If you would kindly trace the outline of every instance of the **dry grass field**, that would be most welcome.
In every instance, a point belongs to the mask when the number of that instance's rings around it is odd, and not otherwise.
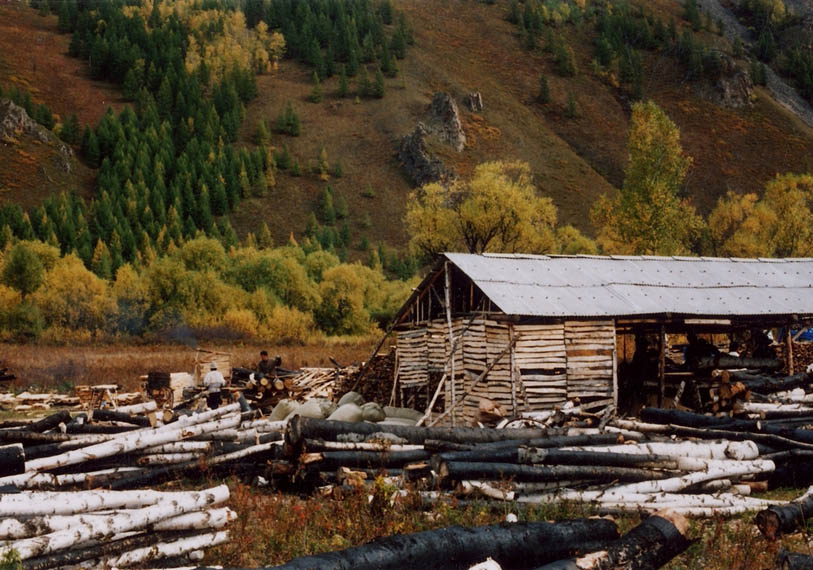
[[[176,372],[193,371],[196,353],[195,348],[176,344],[140,345],[59,346],[0,344],[0,362],[18,377],[9,387],[15,391],[30,390],[71,390],[75,384],[120,384],[124,390],[137,390],[139,376],[154,370]],[[259,359],[259,351],[265,348],[271,355],[280,354],[285,368],[332,366],[329,356],[344,365],[368,359],[374,343],[351,343],[331,342],[304,346],[277,346],[234,344],[201,344],[200,348],[231,353],[233,366],[253,367]]]

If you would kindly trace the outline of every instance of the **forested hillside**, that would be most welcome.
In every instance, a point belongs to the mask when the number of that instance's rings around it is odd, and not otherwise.
[[[0,326],[29,336],[73,328],[92,332],[140,334],[182,324],[212,329],[222,326],[251,335],[272,325],[271,308],[294,310],[303,330],[356,335],[387,319],[408,290],[406,283],[439,246],[520,251],[745,255],[807,255],[802,238],[780,237],[779,225],[803,229],[811,218],[812,128],[776,101],[766,78],[773,74],[809,102],[812,70],[809,22],[780,0],[731,0],[720,7],[754,32],[753,45],[732,36],[724,21],[694,1],[525,0],[426,2],[415,0],[226,0],[130,3],[36,0],[0,8],[0,94],[39,126],[7,128],[0,151],[0,242],[5,266],[27,260],[35,266],[29,283],[6,280],[2,293],[10,303]],[[56,321],[45,299],[53,270],[62,265],[104,285],[104,302],[90,321]],[[440,174],[439,185],[419,190],[403,153],[407,134]],[[499,204],[513,225],[497,240],[456,233],[463,223],[482,229],[496,211],[487,204]],[[674,156],[672,172],[652,168],[652,156],[634,156],[641,143]],[[376,282],[384,297],[356,292],[367,282]],[[223,284],[224,289],[188,286],[198,278]],[[14,321],[33,306],[41,320]]]

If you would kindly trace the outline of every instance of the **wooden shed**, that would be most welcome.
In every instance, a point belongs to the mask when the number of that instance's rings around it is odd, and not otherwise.
[[[472,424],[483,398],[501,405],[509,415],[551,409],[577,397],[583,407],[596,409],[618,401],[619,336],[641,333],[659,335],[661,360],[659,373],[662,398],[664,387],[664,351],[666,335],[690,330],[709,333],[810,323],[813,318],[813,259],[739,259],[633,256],[542,256],[507,254],[446,254],[442,257],[397,314],[393,329],[396,335],[396,359],[393,400],[416,408],[438,401],[448,423]]]

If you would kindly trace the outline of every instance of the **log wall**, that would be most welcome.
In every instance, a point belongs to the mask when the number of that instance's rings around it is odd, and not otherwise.
[[[431,373],[448,374],[442,393],[446,408],[452,404],[452,381],[457,401],[468,391],[469,397],[454,413],[457,425],[469,425],[477,419],[480,399],[487,398],[502,406],[509,415],[549,409],[576,398],[596,408],[613,402],[615,394],[614,370],[615,328],[613,321],[570,321],[548,324],[513,323],[487,318],[473,319],[461,317],[453,319],[452,324],[456,342],[454,359],[455,377],[451,378],[449,330],[446,321],[438,319],[421,326],[397,332],[397,350],[396,379],[401,390],[428,386]],[[475,380],[515,337],[516,343],[513,349],[494,365],[484,382],[476,384]]]

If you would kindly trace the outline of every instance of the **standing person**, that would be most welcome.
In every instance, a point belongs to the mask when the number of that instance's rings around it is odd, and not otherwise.
[[[263,377],[273,376],[275,371],[276,365],[275,361],[270,361],[267,350],[262,350],[260,353],[260,360],[257,366],[257,370],[261,375]]]
[[[207,404],[210,409],[217,409],[222,402],[222,398],[221,391],[222,387],[226,385],[226,381],[221,372],[217,371],[217,364],[213,361],[210,365],[210,372],[205,375],[203,383],[207,391]]]

